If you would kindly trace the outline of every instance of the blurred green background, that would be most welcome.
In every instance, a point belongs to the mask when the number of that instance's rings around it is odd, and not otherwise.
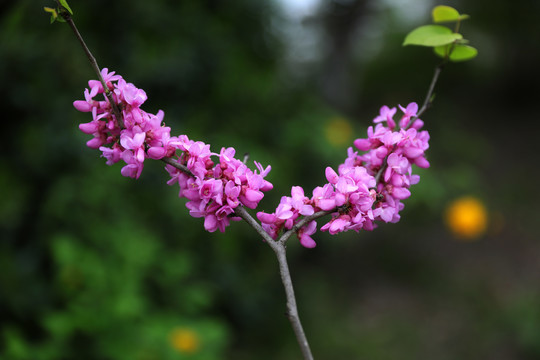
[[[0,360],[44,359],[296,359],[301,357],[286,317],[284,297],[273,253],[245,223],[233,223],[225,234],[204,232],[202,220],[189,217],[176,187],[167,186],[163,163],[148,161],[139,181],[121,177],[120,166],[109,166],[84,144],[90,138],[78,131],[78,124],[91,119],[71,106],[95,75],[67,24],[50,24],[42,6],[53,6],[53,1],[20,0],[0,3],[0,92],[4,142],[0,165]],[[472,18],[463,24],[462,33],[480,50],[477,60],[447,66],[442,74],[434,106],[423,117],[431,134],[430,169],[421,171],[422,181],[413,188],[399,224],[382,225],[375,231],[334,236],[318,233],[316,249],[303,249],[294,238],[289,245],[289,256],[302,319],[316,359],[540,359],[540,255],[537,139],[540,32],[540,1],[497,2],[481,0],[446,2]],[[77,24],[101,66],[114,70],[147,92],[146,111],[165,110],[165,122],[177,133],[211,144],[214,151],[228,145],[273,168],[268,178],[275,186],[259,207],[271,212],[293,184],[310,189],[324,183],[324,167],[340,165],[352,140],[363,136],[381,106],[423,101],[437,59],[428,49],[400,46],[407,31],[430,22],[430,9],[438,3],[426,0],[254,1],[84,1],[70,0]],[[457,237],[443,220],[452,200],[470,195],[488,210],[488,227],[467,239]]]

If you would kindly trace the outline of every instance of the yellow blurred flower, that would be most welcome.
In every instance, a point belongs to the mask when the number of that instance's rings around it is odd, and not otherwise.
[[[176,328],[171,332],[169,340],[172,346],[176,350],[181,353],[192,353],[196,352],[199,348],[200,344],[199,334],[193,330],[188,328]]]
[[[327,141],[331,144],[336,146],[343,145],[351,141],[352,134],[353,130],[350,124],[346,119],[339,117],[332,118],[326,123],[324,131]]]
[[[488,218],[487,210],[482,202],[477,198],[470,196],[466,196],[457,199],[448,205],[445,214],[445,221],[447,226],[454,234],[457,237],[464,240],[472,240],[476,239],[485,233],[487,228]]]

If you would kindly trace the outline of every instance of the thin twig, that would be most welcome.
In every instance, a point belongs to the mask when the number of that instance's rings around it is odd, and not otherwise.
[[[282,234],[279,240],[280,243],[285,244],[292,234],[296,232],[308,223],[312,221],[322,217],[336,212],[339,209],[336,207],[335,209],[326,211],[320,211],[308,216],[304,217],[295,224],[291,229],[287,231]]]
[[[387,168],[387,164],[388,154],[383,160],[381,167],[377,173],[374,178],[376,183],[375,188],[377,188],[377,186],[380,182],[380,179],[383,173],[386,169]],[[395,148],[395,145],[393,149],[392,152]]]
[[[170,157],[165,157],[160,160],[182,171],[188,175],[192,177],[196,177],[195,176],[185,165],[179,163],[172,158]]]
[[[301,350],[304,360],[313,360],[313,356],[306,336],[301,323],[298,313],[295,295],[292,281],[286,257],[286,247],[284,243],[277,242],[277,247],[273,249],[276,254],[279,264],[281,279],[286,293],[287,303],[287,315],[291,324]]]
[[[414,121],[418,118],[432,105],[433,95],[434,90],[440,74],[446,63],[446,61],[441,62],[435,69],[427,94],[423,104],[416,116],[411,119],[407,127],[407,128],[411,126]]]
[[[235,210],[235,214],[239,216],[255,229],[275,253],[278,261],[281,279],[285,292],[286,296],[287,316],[290,322],[305,360],[312,360],[313,356],[306,336],[298,314],[295,294],[286,256],[286,246],[285,241],[294,231],[291,230],[284,234],[289,234],[285,239],[283,235],[279,241],[275,241],[249,213],[242,206],[238,206]],[[315,215],[324,216],[323,212],[311,215],[312,219]]]
[[[436,66],[429,88],[422,106],[415,116],[410,119],[408,125],[403,129],[406,130],[413,124],[415,120],[419,118],[432,104],[434,90],[440,74],[446,63],[447,59],[442,62]],[[382,175],[385,171],[387,167],[387,162],[388,156],[392,153],[396,146],[394,144],[394,147],[384,159],[382,164],[379,170],[375,176],[376,184],[379,184]]]
[[[59,1],[55,0],[58,6],[61,11],[59,12],[62,17],[69,25],[82,47],[94,71],[98,77],[104,89],[107,98],[112,107],[113,113],[117,120],[120,128],[124,128],[123,117],[117,105],[112,96],[111,92],[103,78],[97,61],[88,47],[85,42],[73,20],[70,13],[62,7]],[[180,170],[193,177],[195,176],[186,166],[181,164],[170,158],[163,158],[160,160]]]
[[[271,237],[253,217],[248,213],[244,207],[241,205],[235,208],[235,214],[240,217],[248,223],[269,245],[273,249],[274,249],[276,241]]]
[[[60,10],[59,13],[62,17],[68,24],[74,33],[82,47],[90,62],[93,69],[101,83],[104,89],[106,98],[107,98],[112,108],[113,113],[118,123],[119,127],[123,128],[123,119],[120,111],[117,105],[112,96],[111,92],[103,78],[100,68],[95,58],[89,49],[77,28],[72,18],[70,13],[65,9],[63,7],[58,0],[55,0]]]

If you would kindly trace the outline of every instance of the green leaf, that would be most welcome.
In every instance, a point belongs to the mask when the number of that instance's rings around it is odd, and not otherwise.
[[[463,44],[451,44],[449,45],[439,46],[434,48],[435,53],[439,56],[443,58],[449,57],[448,58],[452,62],[466,61],[472,59],[477,56],[478,51],[473,47]],[[448,57],[448,55],[449,51],[450,53]]]
[[[57,20],[57,15],[58,17],[56,10],[52,8],[46,7],[44,7],[44,11],[50,13],[51,15],[50,22],[51,24],[54,23],[55,20]]]
[[[452,32],[452,30],[444,26],[438,25],[426,25],[417,28],[410,32],[406,37],[402,46],[411,45],[427,46],[432,47],[446,45],[463,38],[461,34]]]
[[[459,20],[460,16],[459,12],[455,9],[449,6],[441,5],[433,8],[432,13],[433,20],[435,23],[451,21],[455,21]]]
[[[457,10],[449,6],[440,5],[435,7],[432,11],[432,15],[434,23],[448,22],[464,20],[470,17],[464,14],[464,15],[459,14]]]
[[[72,15],[73,15],[73,12],[69,6],[66,0],[59,0],[60,4]]]

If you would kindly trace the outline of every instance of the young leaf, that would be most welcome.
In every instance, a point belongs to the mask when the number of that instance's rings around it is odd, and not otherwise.
[[[460,15],[458,11],[450,6],[441,5],[433,8],[432,13],[433,21],[436,23],[450,21],[455,21],[459,20]]]
[[[402,46],[410,45],[414,45],[434,47],[439,46],[446,45],[458,40],[462,39],[462,35],[458,33],[453,33],[452,30],[444,26],[436,25],[426,25],[417,28],[410,32],[406,37]]]
[[[73,12],[69,6],[66,0],[59,0],[60,4],[72,15],[73,15]]]
[[[435,53],[441,57],[446,59],[447,55],[449,60],[454,62],[465,61],[469,60],[477,56],[478,50],[468,45],[460,44],[453,44],[455,45],[450,44],[450,45],[439,46],[434,48]],[[450,55],[447,54],[451,51]]]
[[[432,15],[434,23],[449,22],[463,20],[467,19],[470,16],[466,15],[462,15],[455,9],[449,6],[441,5],[435,7],[432,11]]]
[[[50,13],[51,15],[50,22],[51,24],[54,23],[55,20],[57,20],[57,13],[55,9],[47,7],[44,7],[44,11]]]
[[[446,58],[447,57],[451,47],[451,43],[450,45],[445,45],[434,47],[434,50],[435,54],[442,58]]]

